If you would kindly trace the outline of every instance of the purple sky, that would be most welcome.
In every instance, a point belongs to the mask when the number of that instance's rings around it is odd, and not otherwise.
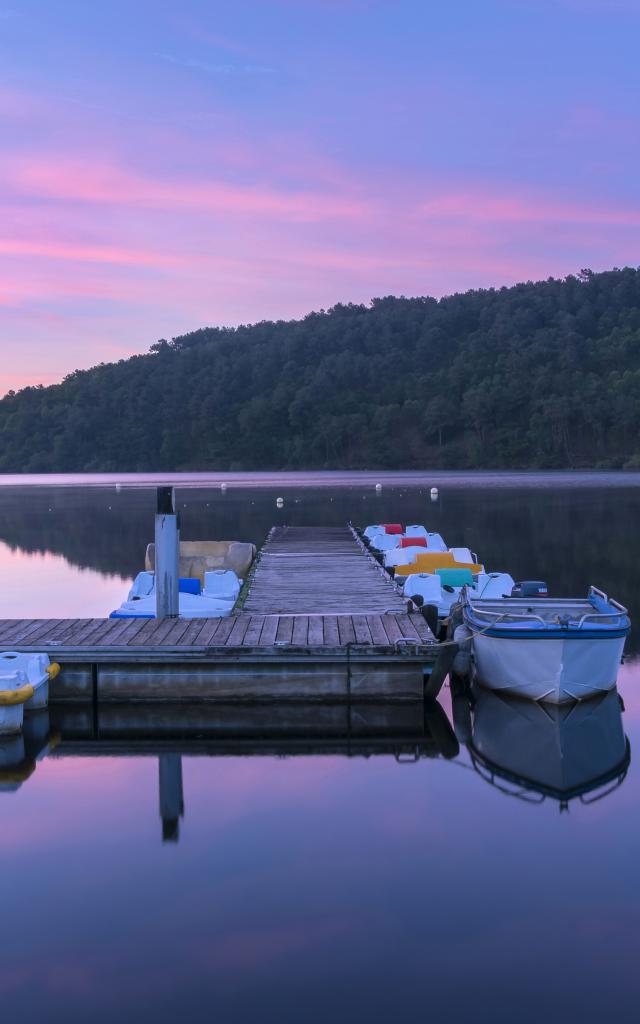
[[[146,350],[153,341],[202,326],[295,317],[339,301],[362,301],[388,293],[440,295],[457,290],[640,263],[639,0],[290,0],[181,1],[0,0],[0,390],[59,379],[72,369]]]

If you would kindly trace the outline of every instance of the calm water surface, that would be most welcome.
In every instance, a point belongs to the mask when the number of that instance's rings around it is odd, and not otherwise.
[[[639,796],[640,698],[636,632],[618,682],[625,710],[613,699],[555,721],[514,703],[496,707],[482,694],[473,709],[443,689],[440,714],[414,709],[259,710],[158,718],[153,732],[136,733],[134,717],[106,715],[97,725],[82,708],[33,723],[18,749],[0,745],[0,872],[3,946],[0,997],[7,1021],[275,1021],[384,1021],[407,1017],[440,1021],[636,1021],[640,996]],[[490,568],[548,581],[553,594],[581,593],[593,582],[629,606],[635,624],[640,622],[640,492],[636,479],[440,477],[440,501],[428,499],[432,479],[409,474],[374,495],[373,480],[316,479],[294,488],[290,480],[230,481],[226,495],[191,476],[179,492],[183,537],[262,540],[273,523],[424,522],[454,544],[472,546]],[[129,481],[120,491],[98,479],[92,486],[0,486],[0,617],[97,616],[119,604],[151,538],[155,496],[147,481]],[[566,802],[552,795],[562,784],[577,794]]]

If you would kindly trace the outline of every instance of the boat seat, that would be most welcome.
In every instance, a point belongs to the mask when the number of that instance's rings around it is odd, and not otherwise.
[[[425,604],[439,604],[442,600],[442,585],[439,577],[433,574],[419,573],[408,577],[403,587],[403,595],[408,598],[412,598],[420,596]]]
[[[394,548],[385,552],[383,558],[384,566],[387,568],[414,562],[420,552],[424,552],[424,548],[416,546],[407,548]]]
[[[371,540],[375,536],[381,534],[385,532],[384,526],[380,524],[374,524],[372,525],[368,525],[363,532],[363,536],[369,540]]]
[[[490,599],[509,597],[515,582],[509,574],[505,573],[493,573],[489,574],[483,574],[476,578],[476,585],[477,591],[475,595],[480,598]]]
[[[426,539],[428,536],[428,531],[424,526],[417,524],[407,525],[405,529],[405,537],[423,537]]]
[[[372,538],[370,546],[375,551],[383,552],[400,547],[399,546],[399,535],[389,535],[384,533],[376,535]]]
[[[205,584],[203,590],[203,596],[220,600],[234,602],[236,601],[240,590],[240,581],[234,572],[230,570],[213,570],[205,573]]]
[[[466,563],[475,563],[477,559],[468,547],[452,547],[448,549],[456,561]]]
[[[154,591],[155,587],[155,577],[153,572],[141,571],[135,578],[128,594],[127,601],[138,600],[151,595]]]
[[[391,535],[401,535],[403,531],[401,524],[397,523],[393,523],[389,524],[384,524],[385,533]]]
[[[436,574],[440,579],[442,585],[460,588],[468,584],[473,584],[473,575],[470,569],[450,568],[441,568],[436,570]]]
[[[430,551],[435,552],[443,552],[449,550],[444,540],[440,534],[435,532],[433,533],[428,533],[427,538],[427,546]]]
[[[415,536],[401,536],[399,547],[402,549],[416,547],[427,548],[427,541],[426,537],[414,535]]]

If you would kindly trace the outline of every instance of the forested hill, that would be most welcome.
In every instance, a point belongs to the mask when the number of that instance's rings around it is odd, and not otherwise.
[[[364,305],[340,305],[293,322],[264,322],[236,329],[208,328],[152,345],[149,354],[71,374],[60,385],[25,389],[0,400],[0,472],[123,471],[201,469],[497,467],[640,467],[640,270],[627,269],[473,292],[442,298],[381,298]]]

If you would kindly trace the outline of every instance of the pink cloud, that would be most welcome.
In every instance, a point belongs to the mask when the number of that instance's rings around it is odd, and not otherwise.
[[[29,241],[18,239],[0,239],[0,255],[44,257],[56,260],[67,260],[91,263],[110,263],[131,266],[171,267],[176,265],[177,261],[176,257],[166,253],[138,250],[106,245],[86,245],[75,243],[65,243],[45,240],[39,241]]]
[[[626,209],[598,204],[580,204],[559,202],[540,197],[516,195],[497,195],[493,192],[476,189],[469,189],[452,193],[445,192],[420,205],[420,213],[429,218],[458,218],[473,222],[524,223],[554,222],[558,223],[614,225],[619,226],[640,226],[640,209]]]
[[[218,181],[172,181],[149,178],[109,165],[45,157],[37,160],[24,160],[17,163],[8,178],[19,193],[54,199],[78,202],[147,208],[194,208],[226,214],[252,216],[259,215],[311,222],[331,218],[359,218],[367,214],[367,204],[350,197],[309,192],[277,190],[263,186],[240,186]]]

